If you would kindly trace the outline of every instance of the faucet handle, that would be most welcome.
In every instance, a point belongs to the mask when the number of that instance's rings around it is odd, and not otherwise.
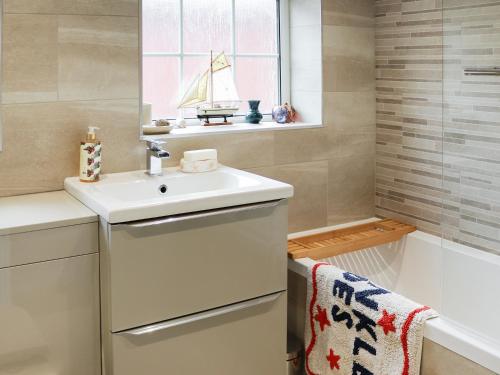
[[[161,150],[161,146],[166,144],[166,141],[159,139],[151,139],[153,140],[149,140],[146,142],[148,148],[153,151],[159,151]]]

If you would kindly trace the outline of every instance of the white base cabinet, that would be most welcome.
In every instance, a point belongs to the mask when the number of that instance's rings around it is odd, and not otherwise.
[[[100,375],[99,278],[99,254],[91,254],[68,258],[0,269],[0,374],[31,375]]]

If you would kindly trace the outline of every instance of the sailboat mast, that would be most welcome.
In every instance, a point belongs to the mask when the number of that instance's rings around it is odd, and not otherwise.
[[[214,94],[213,75],[213,50],[211,50],[210,53],[210,107],[213,108],[214,108]]]

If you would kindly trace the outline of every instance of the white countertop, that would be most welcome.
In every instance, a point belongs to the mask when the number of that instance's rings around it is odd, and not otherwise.
[[[0,198],[0,235],[6,235],[53,228],[72,225],[82,224],[97,221],[97,214],[96,214],[70,195],[64,191],[52,192]]]

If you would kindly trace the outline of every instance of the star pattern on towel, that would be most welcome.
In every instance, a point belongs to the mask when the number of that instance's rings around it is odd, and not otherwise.
[[[329,354],[326,358],[328,361],[330,365],[330,368],[331,370],[336,369],[340,369],[339,363],[338,363],[341,358],[340,356],[335,354],[332,348],[329,350]]]
[[[321,331],[323,331],[326,325],[327,326],[331,326],[331,324],[327,316],[327,312],[326,308],[324,309],[322,309],[318,304],[317,307],[317,313],[314,317],[314,318],[318,323],[319,321]]]
[[[385,335],[386,335],[390,332],[396,332],[396,329],[394,325],[394,321],[396,317],[396,314],[389,314],[384,308],[382,315],[382,317],[378,320],[377,324],[382,327]]]

